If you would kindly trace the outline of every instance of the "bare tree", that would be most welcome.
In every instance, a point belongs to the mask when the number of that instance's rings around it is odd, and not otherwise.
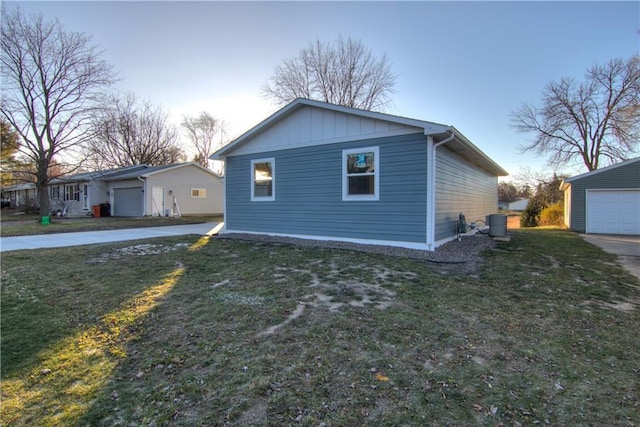
[[[396,76],[392,73],[390,61],[386,55],[376,58],[370,49],[366,48],[360,40],[338,38],[335,43],[323,42],[317,39],[301,49],[297,56],[284,60],[282,64],[276,67],[274,74],[262,88],[263,96],[274,101],[278,104],[285,104],[297,98],[313,99],[340,105],[368,110],[382,110],[390,103]]]
[[[187,135],[193,146],[196,152],[194,161],[207,168],[209,167],[209,156],[219,147],[223,145],[224,138],[225,134],[224,129],[224,121],[216,119],[208,113],[203,111],[196,117],[187,117],[185,116],[181,125],[186,130]],[[214,141],[218,136],[218,142]]]
[[[15,157],[20,146],[19,135],[13,129],[9,123],[2,119],[0,119],[0,176],[2,185],[4,186],[13,184],[19,182],[18,174],[24,167],[19,160]]]
[[[152,105],[149,101],[140,102],[135,94],[129,93],[122,95],[114,95],[108,104],[110,107],[103,110],[94,116],[93,125],[94,137],[86,145],[86,156],[90,163],[98,169],[129,166],[141,164],[154,165],[161,165],[179,162],[183,157],[181,149],[177,143],[178,130],[168,121],[168,114],[161,107]]]
[[[511,115],[513,127],[520,132],[535,134],[534,140],[530,144],[523,147],[523,151],[532,151],[543,155],[550,154],[550,165],[559,166],[583,163],[589,172],[601,166],[623,160],[636,151],[640,140],[640,55],[634,55],[629,60],[615,59],[604,65],[594,65],[587,71],[584,82],[578,83],[574,78],[564,78],[557,82],[549,82],[543,90],[541,107],[524,104]]]
[[[515,184],[511,182],[503,182],[498,182],[498,201],[510,203],[525,197],[523,191]]]
[[[40,211],[44,217],[50,212],[47,185],[52,176],[48,174],[50,164],[56,156],[69,152],[87,140],[91,135],[87,127],[90,116],[100,104],[100,97],[106,87],[114,82],[112,67],[100,58],[100,54],[91,43],[91,38],[83,34],[65,31],[58,21],[45,21],[41,15],[23,16],[18,8],[9,13],[6,6],[2,8],[1,41],[2,88],[1,113],[21,137],[21,144],[16,148],[32,165],[38,192]]]

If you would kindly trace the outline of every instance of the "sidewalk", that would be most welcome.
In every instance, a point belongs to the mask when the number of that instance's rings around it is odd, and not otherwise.
[[[224,223],[218,222],[207,222],[209,223],[169,226],[97,231],[64,233],[41,235],[6,237],[0,238],[0,252],[4,252],[28,249],[52,248],[114,242],[152,238],[193,234],[204,235],[216,235]]]
[[[592,244],[598,246],[607,252],[616,255],[621,262],[627,269],[627,270],[640,279],[640,236],[611,235],[597,234],[579,234],[583,239]]]

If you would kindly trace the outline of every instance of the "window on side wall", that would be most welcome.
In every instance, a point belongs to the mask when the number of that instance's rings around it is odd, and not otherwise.
[[[204,188],[191,188],[191,197],[194,198],[206,198],[206,189]]]
[[[345,150],[342,151],[343,163],[343,201],[375,201],[379,200],[379,147],[362,148]]]
[[[251,161],[251,201],[271,201],[275,200],[275,158],[269,158],[267,159],[259,159]]]
[[[80,201],[80,189],[78,184],[65,184],[64,189],[64,200],[67,201]]]

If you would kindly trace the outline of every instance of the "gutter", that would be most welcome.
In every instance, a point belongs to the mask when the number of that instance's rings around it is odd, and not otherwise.
[[[433,145],[434,153],[435,154],[435,149],[441,145],[442,145],[449,142],[454,139],[456,135],[454,131],[453,130],[449,130],[450,134],[451,135],[447,138]],[[434,157],[434,162],[435,160],[435,156]]]
[[[455,139],[456,135],[454,131],[449,128],[450,136],[436,143],[433,142],[433,137],[428,135],[427,139],[428,143],[427,148],[427,192],[426,227],[426,243],[430,251],[435,249],[433,246],[435,242],[435,202],[436,180],[436,148]]]

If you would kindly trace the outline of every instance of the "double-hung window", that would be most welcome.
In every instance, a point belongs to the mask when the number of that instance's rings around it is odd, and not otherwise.
[[[369,201],[375,201],[379,200],[379,147],[368,147],[355,149],[343,150],[342,154],[343,172],[343,201],[356,201],[360,200]]]
[[[80,192],[79,185],[77,184],[65,184],[64,189],[64,200],[67,201],[80,201]]]
[[[268,158],[266,159],[257,159],[251,161],[251,201],[271,201],[275,200],[275,158]]]

